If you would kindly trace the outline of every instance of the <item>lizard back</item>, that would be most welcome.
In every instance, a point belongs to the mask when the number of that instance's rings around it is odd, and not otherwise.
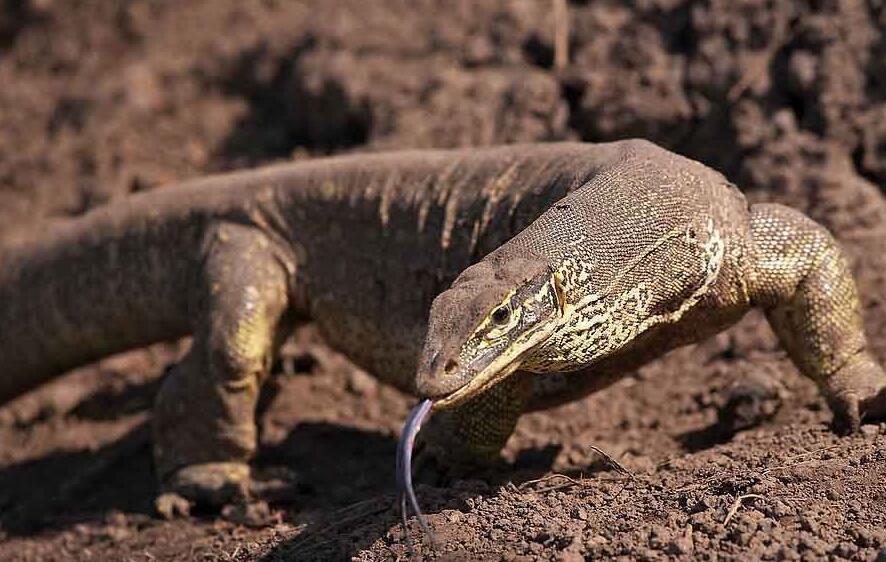
[[[638,149],[636,140],[604,144],[560,143],[451,150],[423,150],[343,156],[269,166],[254,170],[211,176],[126,198],[49,229],[3,253],[0,275],[0,356],[3,360],[0,399],[10,398],[60,372],[116,352],[189,334],[199,299],[194,294],[194,279],[199,275],[206,233],[211,224],[227,221],[259,228],[278,246],[282,258],[293,266],[292,300],[298,312],[314,319],[329,342],[362,366],[401,388],[411,389],[416,356],[422,343],[429,304],[462,270],[519,233],[556,202]]]

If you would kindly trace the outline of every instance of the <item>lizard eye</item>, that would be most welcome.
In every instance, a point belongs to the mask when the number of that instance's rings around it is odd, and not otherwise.
[[[511,312],[507,307],[503,306],[497,308],[492,312],[491,317],[493,323],[498,326],[502,326],[507,324],[509,320]]]

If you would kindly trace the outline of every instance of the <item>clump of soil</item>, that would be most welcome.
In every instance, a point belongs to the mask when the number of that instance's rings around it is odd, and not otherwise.
[[[568,65],[554,68],[555,11],[548,0],[504,2],[381,0],[302,2],[219,0],[197,2],[1,0],[0,19],[0,241],[34,229],[42,218],[77,214],[118,197],[198,175],[286,158],[399,147],[472,145],[566,139],[597,141],[640,135],[722,170],[754,199],[793,204],[829,227],[847,250],[863,296],[867,329],[875,355],[886,361],[886,94],[886,9],[881,1],[766,2],[647,0],[569,3]],[[505,453],[510,466],[490,481],[458,481],[447,487],[418,486],[440,546],[417,545],[420,555],[441,560],[726,559],[880,560],[886,557],[886,426],[868,425],[861,435],[840,439],[828,429],[829,414],[812,384],[796,375],[760,316],[752,313],[742,324],[705,344],[677,351],[595,397],[523,418]],[[403,560],[407,546],[392,503],[395,438],[412,400],[376,382],[324,346],[309,327],[298,333],[264,398],[258,471],[272,480],[285,466],[296,478],[256,529],[238,516],[163,522],[150,515],[154,488],[147,429],[151,402],[164,366],[180,354],[181,344],[157,346],[81,370],[0,409],[0,560],[207,559],[244,560]],[[604,451],[628,470],[618,470],[590,445]]]

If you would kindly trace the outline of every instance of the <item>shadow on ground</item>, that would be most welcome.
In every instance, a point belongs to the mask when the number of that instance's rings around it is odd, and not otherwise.
[[[376,473],[369,476],[363,473],[355,474],[357,487],[362,489],[351,497],[351,502],[341,507],[324,509],[295,538],[277,544],[261,558],[261,562],[274,562],[286,560],[348,560],[362,551],[369,549],[381,538],[383,544],[403,544],[406,540],[392,484],[391,461],[394,451],[392,442],[379,444],[390,450],[383,466],[374,460],[365,464],[364,469]],[[611,469],[605,462],[596,462],[584,467],[567,471],[555,478],[547,476],[561,447],[548,445],[521,450],[513,463],[502,466],[483,480],[457,480],[434,486],[418,483],[415,491],[432,528],[444,528],[452,510],[464,513],[470,511],[471,499],[480,496],[494,497],[509,490],[546,486],[548,481],[556,488],[564,482],[574,482]],[[429,542],[411,511],[408,522],[409,536],[412,543]],[[338,472],[334,469],[323,478],[311,477],[313,483],[334,480],[333,489],[350,470]],[[314,502],[325,495],[320,490],[311,490]],[[309,512],[318,506],[308,503],[297,507]],[[312,430],[320,434],[330,431],[329,427],[317,427]],[[390,549],[392,560],[403,554]],[[366,439],[354,431],[353,439]],[[286,451],[298,450],[287,446]],[[336,500],[347,498],[342,494]]]

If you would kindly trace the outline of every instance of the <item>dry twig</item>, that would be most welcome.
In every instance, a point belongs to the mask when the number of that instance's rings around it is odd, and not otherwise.
[[[590,448],[598,454],[602,456],[606,461],[618,471],[623,474],[628,475],[632,480],[636,480],[635,474],[628,469],[609,454],[601,449],[593,445],[589,445]]]
[[[744,500],[751,499],[766,499],[762,496],[757,494],[746,494],[737,497],[727,514],[723,522],[724,527],[728,524],[735,515],[742,504]]]
[[[519,491],[523,491],[530,486],[535,484],[544,483],[556,479],[563,479],[567,481],[567,485],[575,485],[580,487],[585,486],[585,482],[582,480],[577,480],[567,475],[559,473],[552,473],[540,478],[527,481],[520,484],[517,488]],[[553,488],[545,488],[544,491],[547,491]],[[556,486],[556,488],[563,487],[561,486]]]

